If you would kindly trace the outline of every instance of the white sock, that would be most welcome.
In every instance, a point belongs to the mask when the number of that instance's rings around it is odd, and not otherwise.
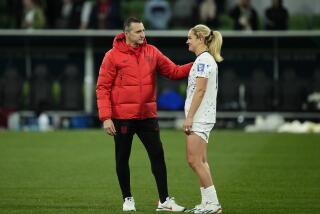
[[[206,202],[204,190],[205,188],[204,187],[200,187],[201,197],[201,204],[205,204]]]
[[[216,191],[214,185],[213,185],[211,186],[210,186],[206,188],[203,190],[204,192],[205,197],[207,202],[209,202],[215,204],[219,204],[219,203]]]

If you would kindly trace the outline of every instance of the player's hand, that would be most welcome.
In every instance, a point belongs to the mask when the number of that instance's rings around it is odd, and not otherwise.
[[[110,119],[108,119],[103,122],[103,126],[104,130],[108,133],[107,134],[112,136],[116,135],[116,130],[114,126],[113,121]]]
[[[183,128],[185,133],[188,135],[192,134],[191,133],[191,129],[193,120],[193,118],[188,118],[188,116],[184,122]]]

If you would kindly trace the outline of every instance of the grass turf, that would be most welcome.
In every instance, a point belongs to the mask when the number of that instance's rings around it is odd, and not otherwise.
[[[0,132],[0,213],[121,213],[122,203],[118,184],[115,173],[114,152],[114,144],[111,137],[107,137],[101,130],[85,131],[61,131],[45,133],[7,132]],[[224,213],[240,214],[245,213],[282,213],[290,214],[297,213],[318,213],[320,209],[320,135],[268,134],[251,134],[234,131],[217,131],[211,134],[208,156],[218,194]],[[188,167],[185,158],[184,136],[182,132],[171,130],[162,130],[161,135],[164,146],[168,172],[169,192],[181,204],[190,208],[200,201],[199,190],[196,177]],[[136,201],[137,213],[155,213],[157,193],[146,152],[140,142],[135,138],[130,159],[132,191]]]

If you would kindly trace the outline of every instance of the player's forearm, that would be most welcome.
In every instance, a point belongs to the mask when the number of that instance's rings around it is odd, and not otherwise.
[[[170,79],[175,80],[184,78],[188,76],[193,63],[188,63],[184,65],[179,66],[174,63],[168,58],[162,55],[161,56],[159,59],[159,61],[157,69],[160,73],[162,75]]]
[[[198,89],[197,91],[196,89],[194,96],[193,96],[189,112],[188,113],[187,118],[193,118],[199,107],[202,101],[205,94],[206,89]]]

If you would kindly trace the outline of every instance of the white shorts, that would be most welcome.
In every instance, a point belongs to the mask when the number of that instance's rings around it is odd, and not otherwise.
[[[193,123],[192,124],[191,131],[193,132],[204,140],[205,140],[206,143],[208,143],[210,132],[213,128],[214,127],[214,123],[199,123],[195,122]]]

